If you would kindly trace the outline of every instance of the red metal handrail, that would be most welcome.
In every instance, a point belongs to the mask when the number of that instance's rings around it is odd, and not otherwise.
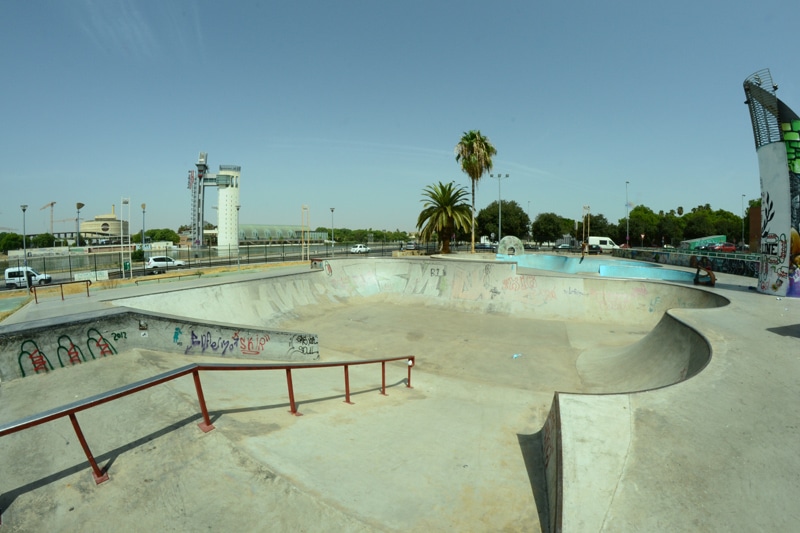
[[[386,362],[405,360],[408,368],[406,387],[411,388],[411,370],[415,364],[415,356],[401,356],[401,357],[356,361],[320,363],[270,364],[241,364],[221,363],[191,364],[103,393],[9,423],[0,425],[0,437],[8,435],[58,419],[68,417],[91,467],[95,482],[99,484],[109,479],[108,473],[99,467],[87,443],[76,417],[77,413],[187,375],[192,374],[203,420],[198,426],[204,433],[214,429],[209,416],[200,379],[200,372],[207,371],[285,370],[290,404],[290,413],[295,416],[303,416],[297,411],[292,380],[292,370],[316,368],[344,367],[345,389],[345,403],[352,404],[350,400],[349,366],[381,363],[381,394],[386,396]]]

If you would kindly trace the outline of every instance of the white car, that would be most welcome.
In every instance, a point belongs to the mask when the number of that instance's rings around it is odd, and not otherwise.
[[[360,254],[362,253],[366,253],[370,252],[370,248],[363,244],[356,244],[350,248],[350,253]]]
[[[181,260],[176,260],[167,256],[152,256],[147,261],[145,267],[148,272],[156,273],[160,272],[164,273],[169,269],[181,268],[185,267],[185,262]]]

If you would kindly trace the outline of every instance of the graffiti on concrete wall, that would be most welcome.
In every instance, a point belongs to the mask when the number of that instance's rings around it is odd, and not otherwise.
[[[319,355],[317,335],[291,333],[277,341],[271,338],[273,334],[263,331],[243,331],[232,328],[199,327],[195,329],[192,325],[169,323],[156,329],[161,334],[149,336],[150,330],[145,322],[139,321],[138,329],[134,324],[133,331],[118,327],[110,331],[104,331],[95,325],[83,331],[74,326],[66,333],[43,331],[39,334],[26,337],[20,342],[17,360],[20,377],[49,372],[57,368],[63,368],[118,354],[118,344],[122,342],[126,349],[131,347],[128,343],[141,337],[153,339],[154,347],[174,346],[177,351],[186,355],[205,355],[228,356],[235,354],[246,356],[262,356],[266,353],[277,355],[284,350],[288,340],[289,348],[286,354]],[[282,348],[272,346],[276,341]]]
[[[257,355],[261,353],[270,339],[270,335],[265,333],[263,334],[257,334],[253,336],[245,336],[238,334],[239,348],[242,354],[249,355]]]
[[[189,340],[188,342],[184,354],[197,353],[204,354],[208,351],[220,355],[225,355],[237,348],[239,339],[237,331],[231,338],[224,338],[221,336],[215,336],[212,332],[207,330],[201,333],[191,330],[189,334]]]
[[[189,338],[184,352],[185,354],[196,353],[204,354],[208,352],[219,355],[227,355],[238,349],[244,355],[258,355],[262,353],[270,339],[270,335],[266,333],[259,333],[247,335],[237,331],[228,339],[220,335],[216,335],[209,330],[201,331],[190,330],[187,334]],[[173,343],[182,345],[181,336],[183,334],[180,328],[176,327],[173,334]]]
[[[65,334],[60,336],[57,341],[57,355],[59,362],[62,367],[66,366],[65,362],[70,365],[79,364],[86,361],[86,357],[83,352],[80,346],[76,345],[69,336]]]
[[[307,355],[319,353],[318,340],[316,335],[296,334],[290,338],[290,348],[287,353],[290,355],[296,353],[304,354]]]
[[[87,332],[87,344],[93,358],[96,358],[98,354],[101,357],[117,354],[117,349],[95,328],[90,328]],[[94,353],[96,349],[98,353]]]
[[[59,367],[73,366],[88,361],[87,352],[91,359],[117,354],[117,348],[96,328],[90,328],[86,333],[86,353],[80,345],[73,342],[72,338],[66,334],[60,335],[56,341],[55,352]],[[26,339],[21,343],[18,360],[21,376],[25,377],[32,373],[39,373],[51,371],[55,368],[47,354],[37,343],[34,339]],[[123,331],[110,334],[115,340],[127,338],[127,334]]]
[[[701,258],[709,264],[714,272],[731,274],[755,278],[759,278],[760,261],[752,256],[740,257],[732,257],[694,254],[679,251],[675,252],[656,250],[616,250],[615,256],[623,257],[662,264],[690,267],[692,258],[696,261]]]

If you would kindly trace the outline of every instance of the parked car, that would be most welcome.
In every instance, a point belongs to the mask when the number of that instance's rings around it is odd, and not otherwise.
[[[478,251],[489,251],[496,252],[497,248],[497,246],[493,244],[489,243],[479,242],[480,243],[475,243],[475,250]]]
[[[167,256],[153,256],[148,259],[145,265],[146,272],[155,274],[160,272],[163,273],[170,269],[181,268],[185,267],[185,262],[181,260],[176,260]]]
[[[417,248],[417,246],[415,242],[409,242],[405,244],[405,250],[416,250]]]
[[[51,276],[46,274],[42,274],[30,267],[12,267],[5,270],[5,283],[6,287],[11,289],[27,287],[26,273],[30,280],[30,285],[37,285],[48,284],[52,282]]]
[[[712,246],[710,249],[715,252],[734,253],[736,252],[736,247],[733,243],[729,242],[725,242],[721,243],[718,243]]]
[[[563,243],[553,247],[553,251],[570,251],[571,249],[571,245],[567,243]]]
[[[356,244],[351,247],[350,252],[351,253],[359,254],[364,253],[368,253],[370,252],[370,248],[363,244]]]
[[[529,243],[525,243],[523,246],[525,250],[528,250],[535,251],[539,250],[539,246],[535,244]]]
[[[587,251],[590,255],[594,254],[598,254],[602,255],[603,251],[602,247],[600,245],[596,244],[589,244],[588,247]]]

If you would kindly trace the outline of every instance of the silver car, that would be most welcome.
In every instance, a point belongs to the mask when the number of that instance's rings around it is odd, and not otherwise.
[[[153,256],[148,259],[145,265],[146,271],[154,274],[160,272],[164,273],[169,269],[181,268],[185,267],[185,262],[181,260],[176,260],[167,256]]]
[[[355,245],[351,247],[350,251],[351,255],[352,253],[359,254],[364,253],[368,253],[370,252],[370,248],[363,244],[355,244]]]

